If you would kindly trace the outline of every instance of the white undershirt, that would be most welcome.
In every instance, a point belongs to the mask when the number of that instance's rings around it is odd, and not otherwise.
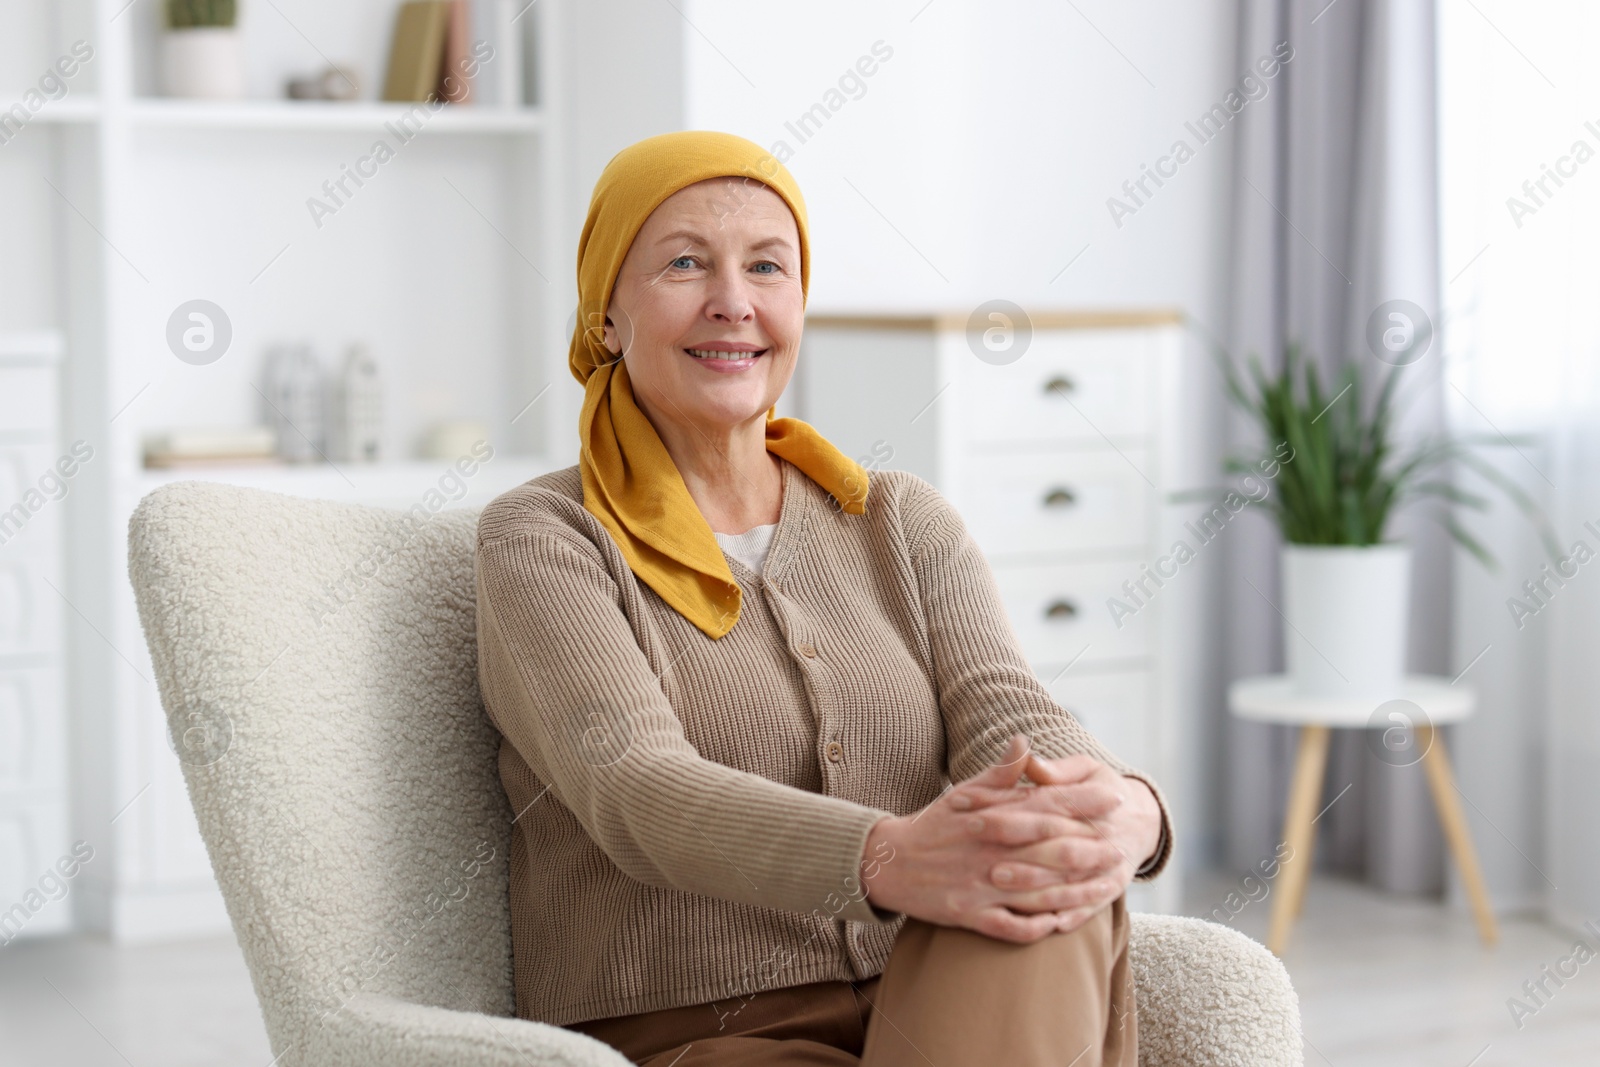
[[[754,527],[740,534],[714,533],[724,552],[738,559],[758,575],[762,573],[772,539],[778,524],[773,523]]]

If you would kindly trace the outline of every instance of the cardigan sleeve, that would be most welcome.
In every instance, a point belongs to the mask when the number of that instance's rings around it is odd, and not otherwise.
[[[893,812],[791,786],[703,758],[690,743],[624,612],[619,586],[591,541],[557,520],[546,520],[514,535],[479,540],[476,561],[480,686],[489,716],[502,735],[617,867],[638,882],[764,907],[882,924],[898,916],[873,907],[860,890],[860,866],[871,826]]]
[[[1004,607],[990,565],[951,503],[928,482],[912,476],[902,506],[902,522],[922,602],[946,732],[950,779],[959,783],[979,773],[999,758],[1011,734],[1022,733],[1030,737],[1033,751],[1048,759],[1087,753],[1122,774],[1139,779],[1151,789],[1161,810],[1162,829],[1155,852],[1136,868],[1136,879],[1151,880],[1165,867],[1172,849],[1171,817],[1163,794],[1152,780],[1111,754],[1065,709],[1054,700],[1029,665]]]

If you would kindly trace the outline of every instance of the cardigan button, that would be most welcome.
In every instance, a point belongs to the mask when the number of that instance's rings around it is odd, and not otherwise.
[[[826,747],[826,754],[828,759],[833,762],[840,762],[843,758],[844,752],[842,744],[836,741],[830,741]]]
[[[808,658],[815,658],[818,653],[814,645],[809,642],[802,642],[798,647],[802,655]]]

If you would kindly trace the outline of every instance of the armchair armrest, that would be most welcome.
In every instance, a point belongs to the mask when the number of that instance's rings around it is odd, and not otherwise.
[[[311,1036],[302,1055],[293,1050],[281,1057],[281,1067],[632,1067],[631,1062],[618,1051],[587,1035],[552,1025],[470,1011],[460,1011],[409,1002],[391,996],[365,993],[356,995]]]
[[[1264,946],[1233,928],[1201,919],[1157,914],[1133,913],[1131,917],[1130,962],[1135,985],[1140,1067],[1302,1067],[1303,1055],[1298,998],[1283,963]]]

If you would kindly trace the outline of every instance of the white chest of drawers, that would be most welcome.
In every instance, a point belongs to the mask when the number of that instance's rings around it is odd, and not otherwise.
[[[1021,645],[1041,680],[1113,753],[1160,781],[1175,816],[1177,849],[1171,867],[1152,884],[1132,887],[1129,903],[1143,910],[1178,911],[1194,724],[1204,682],[1200,641],[1208,590],[1202,567],[1158,587],[1147,578],[1132,600],[1123,583],[1137,583],[1173,539],[1167,532],[1182,520],[1166,504],[1169,494],[1204,477],[1204,418],[1192,399],[1196,362],[1176,312],[1033,314],[1030,336],[989,334],[967,314],[918,317],[809,316],[795,381],[795,412],[865,466],[908,470],[928,480],[953,502],[989,560]],[[1133,611],[1112,611],[1117,600]]]
[[[61,536],[63,510],[60,499],[71,487],[56,468],[64,452],[58,429],[60,336],[51,332],[21,336],[0,335],[0,942],[64,930],[71,926],[70,883],[56,866],[70,852],[67,777],[67,735],[63,689],[63,622]]]

